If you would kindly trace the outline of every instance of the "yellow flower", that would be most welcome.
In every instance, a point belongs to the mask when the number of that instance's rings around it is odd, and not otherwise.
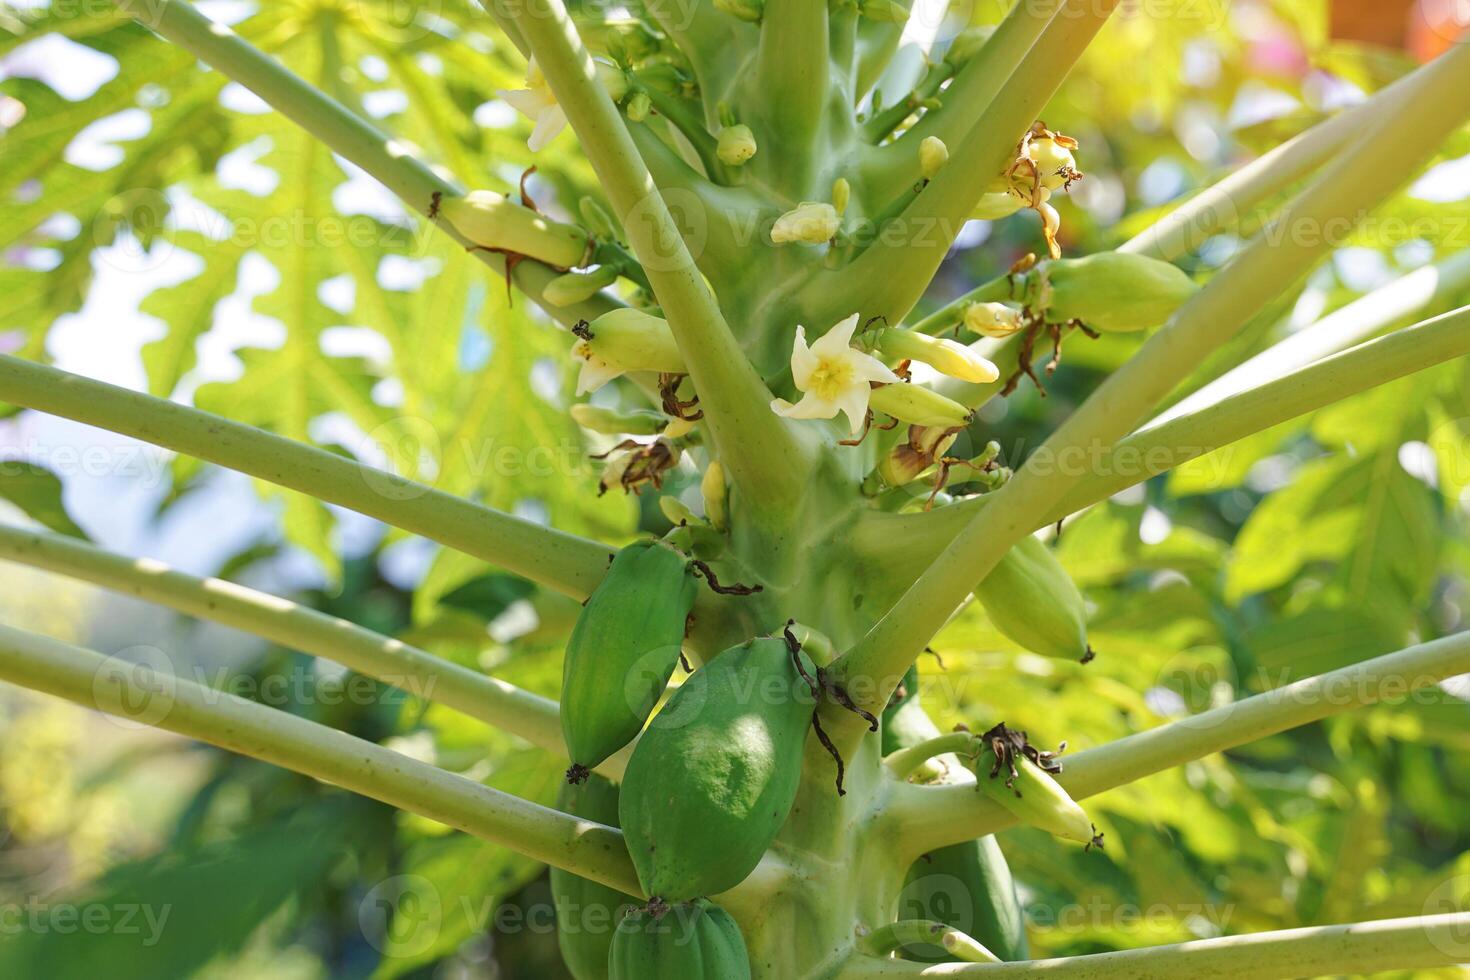
[[[858,314],[854,314],[839,323],[811,345],[807,345],[804,327],[798,326],[791,359],[793,380],[797,389],[803,392],[803,398],[796,405],[779,398],[772,401],[772,408],[780,416],[801,419],[827,419],[836,417],[840,412],[847,414],[853,434],[858,432],[866,420],[871,389],[870,382],[896,383],[901,380],[879,360],[850,346],[858,322]]]
[[[527,144],[531,152],[537,152],[545,146],[567,126],[567,119],[533,57],[527,64],[527,88],[519,90],[498,90],[497,95],[518,111],[536,123]]]

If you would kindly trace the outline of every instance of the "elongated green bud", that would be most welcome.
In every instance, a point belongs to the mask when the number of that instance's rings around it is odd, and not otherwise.
[[[586,403],[576,403],[570,407],[569,412],[574,421],[582,427],[591,431],[609,435],[633,435],[649,436],[659,434],[670,420],[661,413],[645,410],[638,410],[623,412]]]
[[[930,336],[896,328],[886,328],[878,335],[877,343],[885,355],[895,358],[916,360],[926,364],[947,375],[972,383],[988,383],[996,381],[999,376],[998,368],[990,361],[964,345],[952,340]]]
[[[993,24],[966,28],[957,35],[944,55],[944,61],[952,67],[957,68],[972,58],[992,36],[995,30]]]
[[[628,119],[635,122],[642,122],[647,118],[652,108],[651,98],[646,91],[640,89],[629,98],[625,106]]]
[[[602,315],[580,329],[581,345],[587,353],[623,371],[651,371],[665,373],[683,374],[688,372],[666,320],[631,308],[621,308]]]
[[[742,20],[750,22],[759,22],[763,14],[763,0],[713,0],[713,6],[718,10]]]
[[[446,197],[439,202],[438,211],[463,237],[479,247],[526,256],[560,269],[567,269],[584,264],[590,256],[591,240],[583,228],[553,221],[492,190],[475,190],[461,197]]]
[[[840,227],[840,217],[834,205],[823,202],[803,202],[796,208],[779,216],[772,229],[770,238],[774,244],[797,243],[818,245],[830,241],[837,233]]]
[[[605,209],[593,197],[585,196],[579,202],[579,211],[585,224],[592,232],[594,236],[608,240],[612,240],[618,237],[617,225]]]
[[[973,414],[969,408],[932,390],[918,384],[901,383],[883,385],[872,390],[869,405],[874,411],[881,412],[901,421],[920,426],[929,427],[958,428],[967,425]]]
[[[1186,273],[1169,263],[1134,253],[1104,252],[1077,259],[1057,260],[1040,264],[1028,274],[1025,288],[1029,305],[1043,312],[1049,321],[1064,322],[1075,319],[1096,330],[1107,332],[1130,332],[1160,327],[1200,288]]]
[[[757,153],[758,147],[755,137],[749,126],[742,124],[736,124],[722,128],[718,138],[716,153],[721,162],[728,166],[737,167],[743,165]]]
[[[936,136],[927,136],[921,143],[919,153],[921,174],[927,180],[932,179],[948,161],[949,153],[946,144]]]
[[[1040,752],[1026,744],[1025,733],[1011,730],[1001,723],[980,738],[985,747],[971,762],[980,790],[1013,814],[1020,821],[1066,839],[1090,845],[1101,842],[1085,812],[1046,769],[1059,772],[1061,767],[1052,762],[1052,754]]]
[[[562,307],[585,301],[616,281],[618,277],[617,271],[609,266],[602,266],[590,272],[570,272],[552,279],[543,290],[542,298],[553,306]]]
[[[723,465],[717,460],[711,460],[701,480],[701,489],[706,517],[715,528],[723,531],[728,525],[728,490]]]

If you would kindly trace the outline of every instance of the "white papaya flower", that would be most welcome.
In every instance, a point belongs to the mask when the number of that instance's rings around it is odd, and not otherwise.
[[[576,392],[579,397],[593,392],[609,382],[623,375],[625,371],[611,364],[593,353],[587,341],[578,339],[573,347],[573,356],[581,360]]]
[[[534,121],[535,126],[527,144],[532,153],[541,150],[567,126],[567,118],[552,92],[534,58],[528,62],[526,88],[518,90],[497,90],[497,95],[526,117]]]
[[[791,360],[793,381],[804,397],[794,404],[778,398],[773,400],[772,408],[779,416],[800,419],[830,419],[843,412],[848,416],[853,434],[861,429],[867,417],[872,382],[895,384],[901,380],[878,359],[851,346],[851,341],[858,324],[858,314],[854,314],[836,325],[811,345],[807,345],[804,327],[798,325]]]

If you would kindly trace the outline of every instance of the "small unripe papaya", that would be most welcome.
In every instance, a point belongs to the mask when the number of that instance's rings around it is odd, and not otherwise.
[[[579,347],[585,347],[585,352],[622,371],[650,371],[683,375],[688,370],[667,321],[633,308],[620,308],[601,315],[578,329]]]
[[[1033,536],[1027,535],[1009,550],[974,591],[995,627],[1004,635],[1026,649],[1043,656],[1086,663],[1094,657],[1087,640],[1086,605],[1081,593],[1051,551]]]
[[[494,191],[474,190],[463,196],[444,197],[437,202],[436,209],[462,236],[476,246],[527,256],[561,270],[584,264],[589,257],[592,241],[584,230],[574,225],[556,222]]]
[[[576,980],[608,980],[609,953],[616,929],[625,914],[643,904],[639,899],[553,866],[549,874],[556,915],[558,945],[568,970]],[[555,808],[572,815],[609,826],[618,826],[618,788],[614,783],[594,774],[580,784],[562,784]]]
[[[1139,254],[1116,252],[1103,252],[1076,259],[1064,259],[1041,263],[1027,274],[1028,282],[1023,288],[1034,300],[1027,302],[1053,322],[1079,321],[1095,330],[1106,332],[1133,332],[1161,327],[1200,288],[1185,272],[1170,263]]]
[[[750,980],[751,970],[744,939],[735,921],[722,908],[707,900],[702,899],[656,910],[638,909],[622,920],[612,940],[607,973],[611,980]]]
[[[1085,812],[1047,770],[1060,772],[1061,766],[1052,762],[1052,753],[1039,752],[1027,746],[1025,733],[1009,729],[1002,723],[981,737],[987,748],[971,759],[979,790],[1009,811],[1022,823],[1042,829],[1059,837],[1092,846],[1101,846],[1101,835],[1097,834]]]
[[[679,660],[687,619],[695,598],[696,582],[688,558],[660,542],[638,542],[623,549],[614,559],[605,576],[584,607],[569,640],[564,660],[561,709],[562,732],[573,764],[567,775],[574,782],[635,738],[663,692]]]
[[[691,676],[672,696],[636,744],[625,773],[620,803],[621,823],[639,880],[646,893],[670,901],[684,901],[725,891],[740,883],[754,869],[786,819],[799,786],[806,735],[815,709],[815,698],[793,662],[793,652],[783,639],[765,637],[726,651]],[[812,677],[816,670],[804,653],[798,652],[804,671]]]

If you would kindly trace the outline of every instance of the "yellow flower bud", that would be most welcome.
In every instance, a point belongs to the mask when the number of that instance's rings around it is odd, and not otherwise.
[[[771,239],[774,244],[799,243],[816,245],[830,241],[840,228],[840,217],[833,205],[822,202],[803,202],[796,208],[780,216],[771,230]]]
[[[839,215],[845,214],[850,198],[850,185],[847,179],[839,177],[834,181],[832,189],[832,199],[834,208]]]
[[[725,474],[723,466],[718,460],[712,460],[702,477],[701,486],[706,517],[715,528],[723,530],[728,526],[728,493]]]
[[[965,326],[972,332],[984,336],[999,338],[1009,336],[1020,331],[1024,325],[1021,311],[1002,303],[990,302],[968,304],[964,311]]]
[[[949,159],[949,155],[946,144],[936,136],[927,136],[921,143],[919,152],[921,173],[926,180],[933,179]]]
[[[966,346],[949,339],[935,337],[895,328],[881,330],[876,342],[886,355],[893,358],[916,360],[926,364],[947,375],[972,383],[989,383],[999,379],[998,367]]]
[[[728,166],[741,166],[757,153],[758,147],[753,133],[749,126],[741,124],[724,127],[719,134],[716,153],[720,161]]]

